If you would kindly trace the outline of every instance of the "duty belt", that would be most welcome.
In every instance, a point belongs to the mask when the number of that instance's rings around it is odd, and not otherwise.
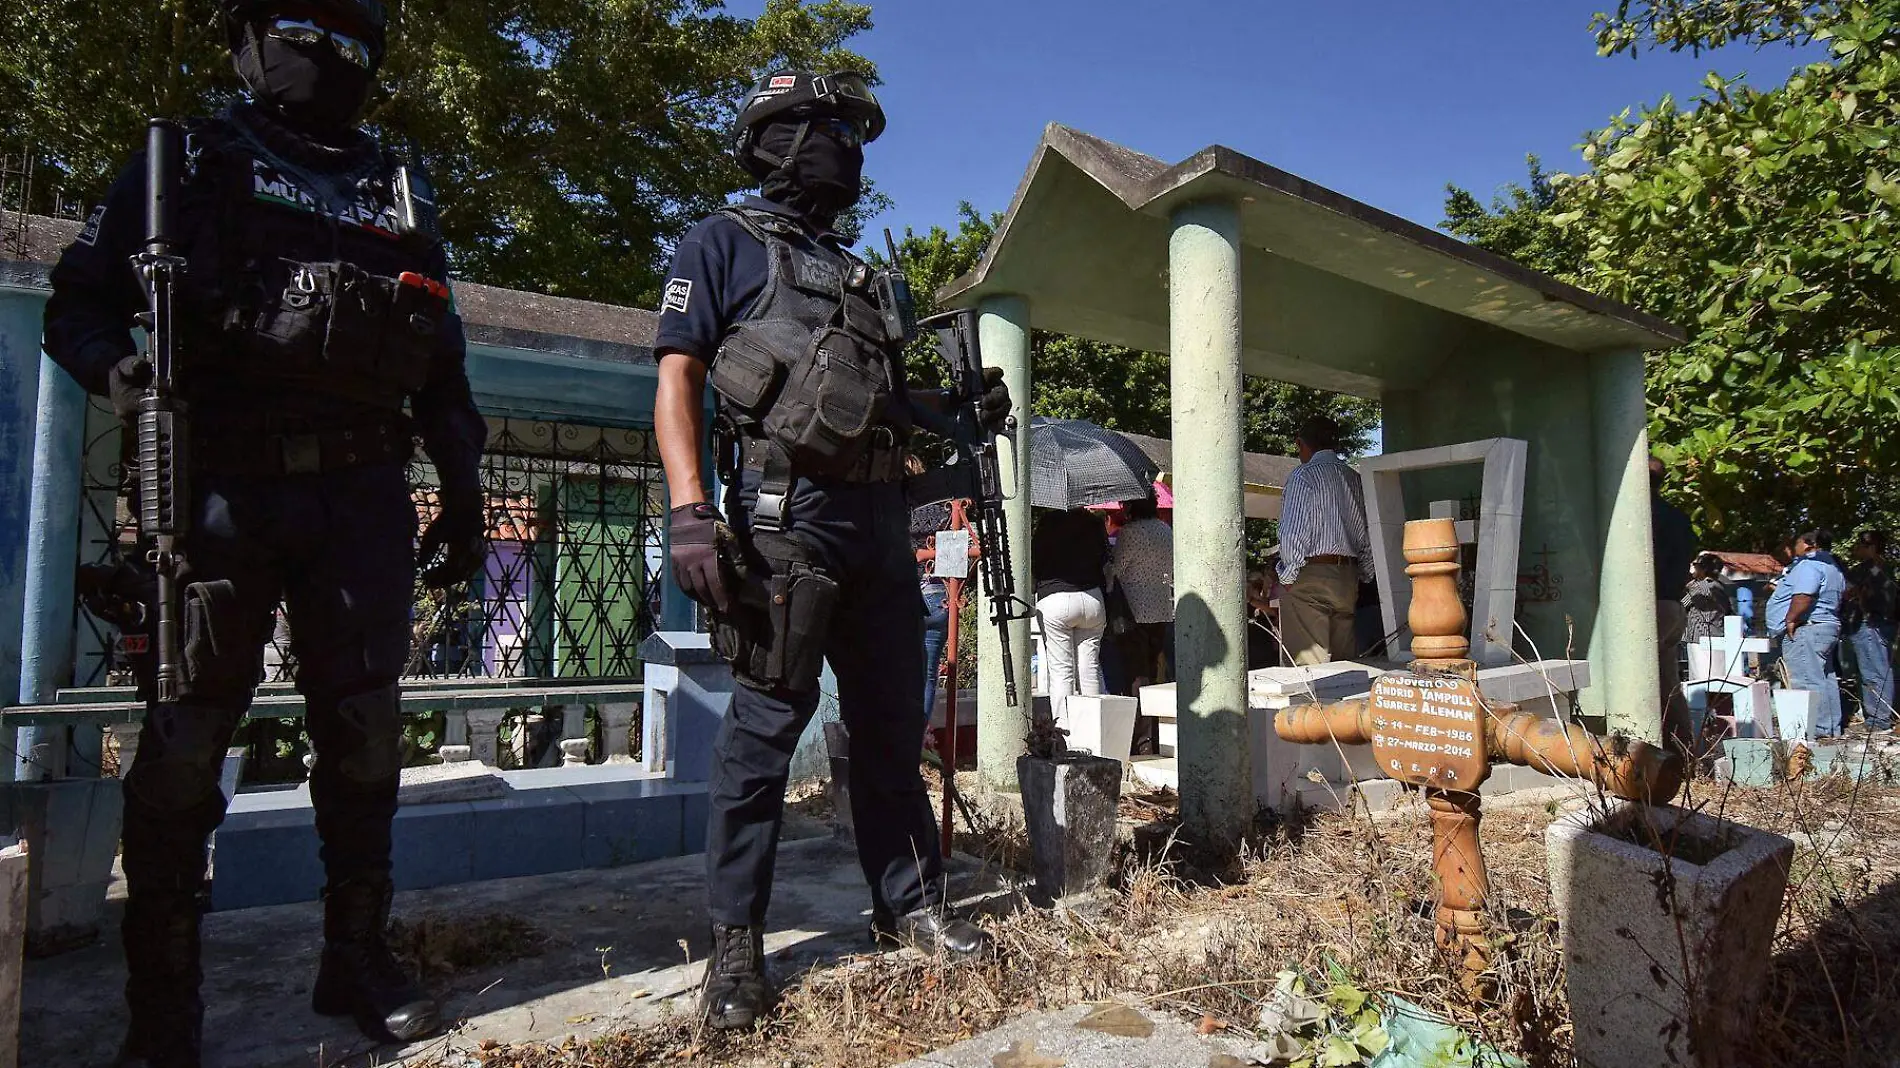
[[[192,453],[193,465],[212,473],[236,475],[289,475],[318,474],[386,463],[405,463],[414,450],[405,418],[392,417],[347,425],[313,425],[307,420],[269,418],[248,426],[199,428],[193,434]]]
[[[892,428],[881,426],[873,429],[873,440],[866,452],[837,480],[855,483],[875,483],[901,481],[907,476],[905,451]],[[740,460],[742,468],[764,473],[772,450],[764,439],[741,437],[740,442]]]

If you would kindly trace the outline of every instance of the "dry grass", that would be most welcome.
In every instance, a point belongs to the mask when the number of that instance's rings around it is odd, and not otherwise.
[[[467,916],[424,915],[413,920],[393,919],[387,936],[392,950],[412,973],[427,981],[503,964],[540,954],[549,942],[548,936],[522,917],[501,911]]]
[[[779,1013],[760,1032],[733,1037],[704,1032],[690,1017],[584,1044],[495,1047],[478,1055],[492,1068],[619,1067],[659,1063],[764,1066],[896,1064],[1035,1010],[1110,999],[1133,1000],[1205,1021],[1246,1028],[1280,969],[1344,968],[1363,989],[1400,993],[1539,1068],[1571,1065],[1568,1015],[1542,836],[1560,806],[1488,805],[1481,832],[1490,871],[1495,997],[1476,1003],[1461,989],[1458,967],[1434,946],[1429,821],[1421,804],[1381,817],[1335,814],[1292,825],[1268,825],[1240,862],[1204,868],[1167,833],[1171,797],[1152,796],[1124,801],[1128,843],[1115,889],[1088,911],[1013,908],[988,921],[1001,949],[994,961],[951,963],[908,953],[850,957],[790,980]],[[1900,854],[1900,789],[1830,779],[1761,790],[1697,788],[1688,805],[1797,838],[1797,854],[1762,1020],[1761,1064],[1889,1065],[1900,1042]],[[997,820],[959,838],[966,851],[998,860],[1017,860],[1023,849],[1019,828]]]

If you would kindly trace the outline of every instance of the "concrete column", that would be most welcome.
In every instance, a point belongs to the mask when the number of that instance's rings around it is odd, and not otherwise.
[[[24,594],[32,496],[31,469],[24,459],[32,454],[36,422],[39,379],[43,358],[40,350],[44,295],[38,288],[12,288],[0,281],[0,454],[9,459],[0,463],[0,701],[9,701],[19,694]],[[14,752],[15,730],[0,731],[1,752]],[[0,781],[11,780],[15,770],[13,760],[0,761]]]
[[[1024,297],[992,296],[980,302],[979,337],[985,366],[1001,367],[1014,403],[1013,414],[1019,426],[1015,442],[999,441],[999,463],[1008,529],[1015,590],[1024,600],[1033,600],[1033,577],[1030,565],[1029,435],[1031,386],[1030,307]],[[1030,662],[1029,628],[1027,619],[1012,622],[1008,628],[1018,702],[1014,708],[1007,704],[1003,682],[1001,638],[988,619],[988,605],[979,587],[971,592],[977,599],[979,779],[990,788],[1006,791],[1018,790],[1016,760],[1025,750],[1034,701]]]
[[[1593,355],[1591,366],[1592,407],[1596,449],[1598,511],[1603,529],[1598,611],[1588,647],[1595,686],[1583,691],[1586,714],[1604,716],[1609,730],[1660,743],[1662,734],[1656,601],[1648,471],[1647,410],[1644,389],[1644,357],[1640,351]]]
[[[1173,214],[1170,244],[1170,336],[1175,515],[1174,525],[1178,746],[1183,821],[1193,840],[1219,848],[1235,846],[1253,820],[1254,804],[1250,773],[1246,669],[1243,477],[1240,231],[1238,209],[1230,203],[1204,202],[1183,206]]]
[[[27,548],[19,701],[23,704],[49,704],[70,676],[75,604],[75,579],[86,412],[86,392],[49,358],[42,357],[33,450],[30,515]],[[42,779],[63,773],[67,727],[34,727],[21,730],[16,745],[15,777],[20,780]],[[35,761],[34,753],[48,754],[53,767],[42,767]]]

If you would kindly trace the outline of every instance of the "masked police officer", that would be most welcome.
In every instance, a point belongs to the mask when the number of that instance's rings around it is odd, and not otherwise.
[[[680,587],[711,612],[715,642],[741,683],[714,745],[707,852],[712,944],[702,1008],[715,1028],[748,1028],[769,1010],[774,996],[762,962],[762,941],[790,759],[817,703],[821,662],[828,658],[837,678],[840,713],[850,735],[850,797],[860,862],[872,892],[874,935],[966,954],[986,949],[988,936],[944,905],[938,837],[918,767],[926,721],[920,684],[924,614],[908,532],[904,444],[914,425],[944,406],[942,394],[908,390],[901,355],[908,309],[895,307],[890,285],[845,249],[831,225],[860,198],[863,147],[884,129],[885,114],[861,76],[784,70],[762,79],[740,109],[734,139],[735,159],[762,183],[762,194],[713,214],[682,239],[665,292],[656,347],[661,359],[655,424],[671,497],[670,556]],[[727,520],[705,497],[703,391],[709,376],[718,398],[717,435],[728,487]],[[1011,403],[997,373],[984,400],[983,419],[1000,425]]]
[[[165,1068],[201,1063],[199,917],[207,838],[225,815],[218,775],[224,751],[251,701],[280,597],[290,617],[307,729],[317,754],[310,783],[325,868],[324,947],[311,1002],[317,1013],[351,1016],[368,1036],[408,1041],[438,1028],[439,1008],[401,969],[383,940],[391,896],[391,833],[402,755],[397,681],[409,654],[417,513],[404,472],[418,433],[441,478],[441,510],[422,536],[426,583],[440,586],[467,578],[480,566],[484,525],[477,469],[487,430],[470,397],[462,329],[448,293],[445,260],[420,175],[355,127],[385,52],[386,16],[379,0],[224,1],[231,48],[249,98],[188,127],[178,234],[186,265],[177,299],[177,390],[190,415],[191,527],[182,545],[184,676],[178,701],[151,704],[125,791],[123,862],[129,890],[123,926],[130,1027],[119,1063]],[[145,299],[129,261],[143,241],[144,160],[135,158],[55,270],[44,335],[47,353],[130,422],[151,372],[130,334]]]

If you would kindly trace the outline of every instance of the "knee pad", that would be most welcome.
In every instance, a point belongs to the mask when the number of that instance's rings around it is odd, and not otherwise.
[[[335,711],[339,727],[337,734],[341,751],[334,754],[318,753],[319,760],[336,759],[338,769],[345,778],[360,783],[378,782],[398,776],[402,765],[400,696],[399,684],[392,684],[344,698],[338,702]]]
[[[148,715],[144,738],[126,779],[125,788],[134,801],[165,813],[181,813],[219,797],[219,780],[225,748],[240,712],[226,708],[183,702],[177,704],[154,706]]]

